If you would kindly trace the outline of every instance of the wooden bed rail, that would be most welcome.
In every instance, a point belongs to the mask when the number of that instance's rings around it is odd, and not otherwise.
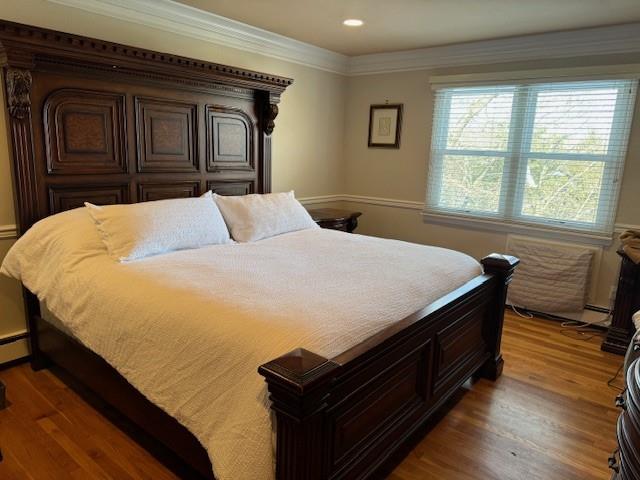
[[[295,350],[259,367],[258,371],[266,379],[277,421],[276,478],[280,480],[319,480],[339,478],[363,478],[371,476],[376,470],[387,468],[380,460],[374,469],[359,464],[359,459],[343,460],[352,454],[356,457],[366,457],[368,447],[353,447],[342,456],[336,454],[344,431],[339,431],[336,411],[348,411],[353,418],[361,414],[358,402],[376,392],[370,402],[375,404],[377,398],[385,398],[380,407],[373,409],[355,422],[370,423],[372,428],[358,427],[365,433],[355,444],[369,444],[375,450],[375,436],[382,437],[395,428],[400,431],[388,436],[395,442],[386,448],[384,455],[388,457],[455,392],[458,387],[475,373],[494,381],[501,375],[503,364],[500,348],[507,289],[519,260],[515,257],[493,253],[481,260],[485,273],[477,286],[462,295],[452,301],[448,300],[434,310],[427,307],[410,327],[414,333],[407,335],[407,327],[386,338],[376,338],[377,346],[353,350],[362,351],[362,357],[343,362],[351,354],[329,359],[301,348]],[[446,349],[438,346],[439,337],[452,317],[471,331],[478,330],[478,338],[470,337],[470,349],[459,348],[459,361],[465,370],[447,367],[447,378],[440,377],[440,384],[448,385],[445,393],[437,395],[438,368]],[[403,381],[402,372],[413,382],[413,373],[425,373],[426,379],[415,378],[416,393],[405,397],[394,393],[414,384]],[[419,420],[418,424],[402,427],[402,419],[414,414]],[[393,372],[387,378],[378,373],[386,367]],[[398,420],[386,424],[385,415]],[[380,384],[369,390],[369,383]],[[406,337],[412,337],[412,346]],[[411,357],[416,352],[426,352]],[[480,338],[482,345],[475,344]],[[474,296],[481,300],[473,302]],[[375,350],[380,349],[376,359]]]

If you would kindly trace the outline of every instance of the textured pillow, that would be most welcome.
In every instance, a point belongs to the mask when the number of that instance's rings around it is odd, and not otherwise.
[[[230,242],[229,232],[210,192],[198,198],[184,198],[154,201],[125,205],[96,206],[89,203],[85,204],[111,257],[120,262],[124,262],[142,258],[151,255],[177,250],[195,248],[213,244],[224,244]]]
[[[239,242],[246,242],[258,240],[293,231],[312,228],[319,228],[307,211],[295,198],[294,191],[283,193],[261,194],[253,194],[241,196],[222,196],[214,194],[214,198],[234,239]]]
[[[77,208],[44,218],[33,225],[16,241],[5,257],[0,269],[0,273],[22,281],[26,278],[51,278],[49,273],[59,270],[55,266],[64,265],[64,271],[72,271],[78,263],[89,257],[97,255],[106,255],[106,248],[99,235],[92,219],[85,208]],[[50,285],[55,285],[57,281],[51,281]],[[33,290],[37,295],[42,292]]]

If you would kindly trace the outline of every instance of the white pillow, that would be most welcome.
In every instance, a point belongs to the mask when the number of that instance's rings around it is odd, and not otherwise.
[[[42,279],[51,279],[51,272],[61,271],[58,267],[62,265],[65,271],[72,271],[78,263],[89,257],[97,255],[106,255],[107,251],[97,231],[94,223],[86,209],[81,207],[46,217],[33,225],[16,241],[7,254],[0,268],[0,273],[24,282],[28,279],[36,282]],[[32,283],[28,287],[36,294],[42,293],[35,286],[40,284]],[[55,285],[59,282],[53,281],[44,283],[48,285]]]
[[[312,228],[320,228],[313,220],[305,208],[295,199],[294,191],[283,193],[261,194],[252,194],[241,196],[223,196],[214,194],[214,198],[234,239],[239,242],[246,242],[258,240],[293,231]]]
[[[230,242],[229,232],[217,206],[212,200],[211,191],[198,198],[184,198],[154,201],[123,205],[96,206],[89,203],[85,204],[111,257],[120,262],[124,262],[142,258],[151,255],[177,250],[195,248],[213,244],[225,244]]]

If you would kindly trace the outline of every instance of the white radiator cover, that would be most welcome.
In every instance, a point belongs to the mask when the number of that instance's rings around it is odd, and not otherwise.
[[[546,313],[582,312],[590,297],[590,287],[595,286],[591,279],[597,274],[602,251],[596,247],[587,246],[509,235],[507,245],[507,253],[520,258],[520,264],[509,287],[508,303],[515,306]]]

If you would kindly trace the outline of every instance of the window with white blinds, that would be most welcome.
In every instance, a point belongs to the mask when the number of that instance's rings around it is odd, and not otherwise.
[[[599,235],[612,235],[619,187],[625,158],[636,90],[636,80],[584,81],[465,87],[444,87],[436,90],[431,153],[427,193],[426,213],[472,217],[576,231]]]

